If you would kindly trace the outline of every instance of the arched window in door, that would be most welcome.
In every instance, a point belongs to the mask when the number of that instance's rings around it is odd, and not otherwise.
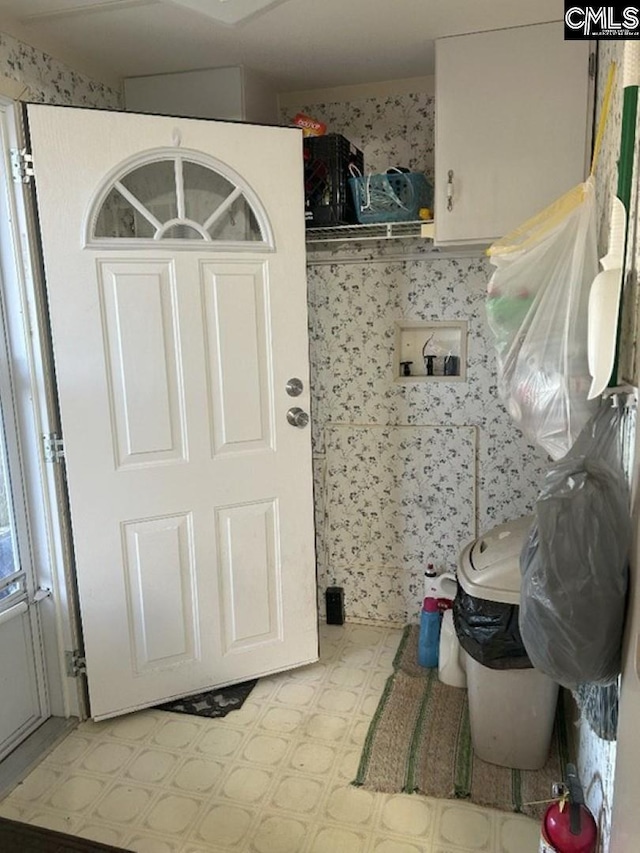
[[[256,195],[239,176],[227,167],[195,152],[171,151],[148,152],[142,162],[130,163],[111,176],[96,198],[88,222],[87,244],[101,245],[132,241],[155,244],[164,241],[180,241],[181,245],[215,244],[215,248],[273,248],[273,242],[268,219]]]

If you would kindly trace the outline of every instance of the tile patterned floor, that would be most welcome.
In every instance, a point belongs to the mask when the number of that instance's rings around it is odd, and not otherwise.
[[[537,853],[539,829],[534,821],[453,801],[440,801],[413,795],[379,795],[351,786],[370,719],[377,706],[400,636],[399,630],[349,624],[343,627],[321,626],[321,662],[305,668],[260,680],[241,710],[215,720],[148,710],[111,721],[80,724],[0,805],[0,815],[84,836],[144,853],[219,853],[230,850],[251,853]]]

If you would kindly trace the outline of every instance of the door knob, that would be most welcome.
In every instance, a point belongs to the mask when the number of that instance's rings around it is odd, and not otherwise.
[[[286,392],[289,396],[293,397],[297,397],[302,393],[303,389],[303,384],[299,378],[295,378],[295,377],[288,380],[285,387]]]
[[[300,428],[304,428],[309,422],[309,415],[305,411],[298,407],[292,407],[287,412],[287,420],[290,425]]]

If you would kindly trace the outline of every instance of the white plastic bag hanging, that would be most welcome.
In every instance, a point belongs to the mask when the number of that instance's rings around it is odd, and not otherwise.
[[[588,305],[591,286],[598,272],[595,184],[594,176],[608,112],[615,70],[614,63],[610,68],[589,178],[507,236],[493,244],[487,252],[496,268],[488,285],[487,314],[498,357],[498,392],[513,418],[528,438],[545,449],[555,461],[567,453],[596,406],[587,399],[591,383],[588,359]]]
[[[555,461],[566,454],[594,408],[587,398],[591,382],[587,356],[588,298],[591,284],[598,271],[595,194],[594,179],[590,177],[522,227],[491,247],[489,254],[496,268],[488,287],[487,314],[498,357],[498,392],[514,420],[528,437],[545,449]]]

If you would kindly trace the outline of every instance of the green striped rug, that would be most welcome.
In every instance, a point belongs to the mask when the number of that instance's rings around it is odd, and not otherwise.
[[[418,632],[417,626],[407,626],[394,660],[394,672],[389,678],[369,728],[354,785],[377,791],[417,793],[432,797],[467,799],[479,805],[541,817],[546,807],[541,801],[549,800],[552,783],[563,779],[568,756],[566,729],[562,700],[559,704],[549,759],[540,771],[525,771],[499,767],[477,759],[472,750],[466,690],[443,685],[438,679],[436,670],[424,670],[416,664]]]

